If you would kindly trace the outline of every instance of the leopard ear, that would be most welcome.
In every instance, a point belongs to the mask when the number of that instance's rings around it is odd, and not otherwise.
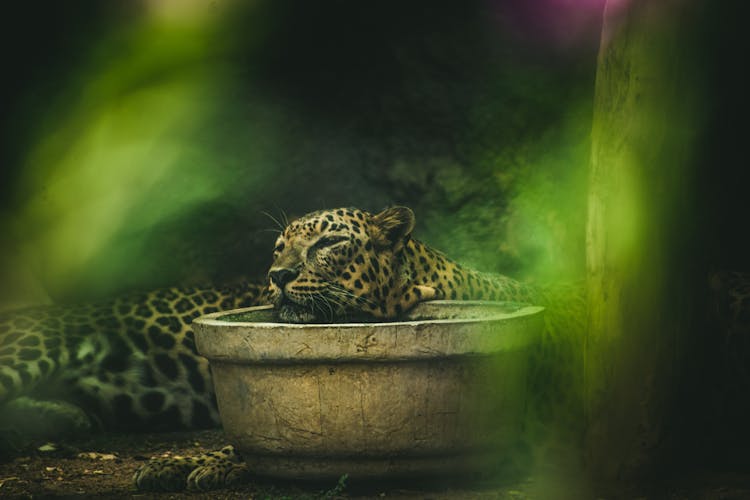
[[[415,225],[415,216],[412,210],[407,207],[401,206],[395,206],[386,209],[379,213],[372,216],[371,219],[372,225],[371,238],[376,248],[383,249],[389,248],[394,252],[399,251],[407,241]]]

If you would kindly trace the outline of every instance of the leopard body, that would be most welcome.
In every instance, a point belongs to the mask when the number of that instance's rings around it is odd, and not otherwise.
[[[223,309],[247,306],[257,303],[262,292],[262,286],[247,284],[221,288],[169,288],[129,295],[97,304],[29,308],[0,315],[0,405],[4,410],[0,416],[0,431],[19,426],[39,437],[52,437],[64,431],[85,431],[92,427],[119,430],[172,430],[217,427],[220,423],[207,361],[196,353],[191,323],[197,316]]]

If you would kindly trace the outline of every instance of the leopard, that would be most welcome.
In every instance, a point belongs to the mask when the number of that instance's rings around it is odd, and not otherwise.
[[[133,294],[98,304],[25,309],[0,316],[0,433],[4,427],[27,432],[42,429],[51,437],[98,428],[121,431],[155,431],[220,427],[220,422],[208,362],[197,353],[191,323],[197,316],[218,311],[271,303],[279,322],[318,323],[359,320],[385,321],[399,318],[421,302],[438,299],[507,301],[521,303],[554,304],[544,288],[501,275],[483,273],[460,264],[412,237],[416,217],[409,207],[392,206],[374,214],[358,208],[335,208],[308,213],[285,226],[275,243],[270,267],[264,281],[223,288],[173,287],[143,294]],[[138,490],[164,491],[217,489],[246,481],[250,473],[232,445],[197,456],[154,458],[137,469],[132,479]],[[566,316],[584,316],[566,305]],[[559,328],[549,323],[547,329]]]

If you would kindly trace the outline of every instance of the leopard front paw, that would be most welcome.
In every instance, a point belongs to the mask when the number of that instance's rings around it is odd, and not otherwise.
[[[134,483],[137,490],[150,491],[180,491],[186,489],[194,491],[209,491],[239,484],[245,481],[248,476],[248,469],[235,452],[233,446],[227,446],[219,450],[210,452],[193,457],[165,457],[152,459],[137,470],[134,475]]]
[[[187,479],[187,489],[191,491],[209,491],[229,487],[244,483],[250,474],[245,464],[230,462],[218,462],[207,465],[198,467],[191,472]]]
[[[135,471],[133,478],[136,489],[143,491],[165,491],[170,492],[181,491],[185,489],[187,484],[187,478],[196,467],[196,465],[192,459],[180,457],[168,457],[152,459]]]

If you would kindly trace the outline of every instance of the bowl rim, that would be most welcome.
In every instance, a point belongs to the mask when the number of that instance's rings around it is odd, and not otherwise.
[[[259,321],[228,321],[217,319],[223,316],[242,313],[269,310],[273,309],[274,305],[265,305],[225,310],[207,314],[194,319],[193,323],[208,326],[216,326],[234,328],[252,328],[265,329],[269,328],[300,329],[340,329],[365,328],[376,326],[383,327],[424,325],[429,324],[468,324],[534,316],[544,312],[545,308],[541,306],[516,303],[506,301],[462,300],[434,300],[420,303],[417,307],[422,304],[476,307],[486,306],[490,307],[511,304],[519,305],[518,309],[506,313],[502,312],[492,313],[479,317],[454,318],[446,319],[431,319],[373,322],[331,323],[290,323]]]

